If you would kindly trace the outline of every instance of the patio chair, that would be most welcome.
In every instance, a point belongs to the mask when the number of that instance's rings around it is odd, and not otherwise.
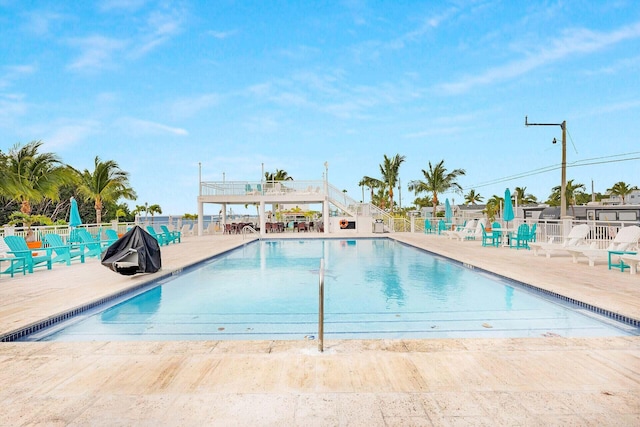
[[[107,238],[106,240],[110,243],[108,244],[112,244],[119,239],[118,232],[112,229],[105,229],[104,232]]]
[[[631,252],[633,247],[635,247],[640,239],[640,226],[629,226],[618,229],[618,232],[607,248],[603,249],[591,248],[582,248],[568,249],[568,251],[572,256],[574,263],[578,263],[578,257],[586,257],[588,260],[589,266],[593,267],[595,265],[595,261],[601,258],[608,259],[611,266],[611,255],[617,256],[625,254],[625,252]]]
[[[52,263],[64,262],[68,265],[71,265],[72,259],[78,258],[82,264],[85,260],[84,245],[75,245],[65,244],[62,239],[58,234],[46,234],[44,237],[45,249],[50,249],[56,256],[52,259]]]
[[[149,225],[148,227],[147,225],[147,232],[156,239],[158,243],[161,246],[170,244],[164,235],[165,234],[158,233],[153,226]]]
[[[445,221],[443,220],[439,220],[438,223],[437,230],[437,234],[440,235],[447,229],[447,225]]]
[[[27,272],[32,273],[35,267],[42,266],[46,266],[49,271],[52,267],[51,251],[46,249],[46,254],[40,256],[38,252],[33,252],[33,249],[29,248],[24,238],[19,236],[5,236],[4,239],[7,245],[11,250],[7,252],[13,255],[24,259],[24,264],[23,264],[15,269],[26,269]]]
[[[464,228],[457,230],[451,230],[443,232],[451,239],[456,239],[461,241],[471,237],[475,238],[476,224],[476,220],[471,220],[466,222]]]
[[[103,251],[110,245],[109,241],[95,239],[86,229],[77,229],[77,235],[80,239],[81,243],[86,249],[85,256],[94,257],[100,257]]]
[[[431,222],[429,219],[425,219],[424,226],[424,233],[427,234],[434,234],[434,230],[432,226]]]
[[[528,224],[524,223],[519,225],[516,233],[509,236],[509,247],[511,248],[515,247],[517,249],[523,248],[530,249],[528,244],[530,236],[530,230]]]
[[[485,224],[481,224],[482,234],[482,246],[486,247],[487,246],[499,246],[498,242],[500,241],[495,239],[495,234],[491,231],[487,231],[484,225]]]
[[[562,243],[557,243],[553,242],[553,238],[546,242],[530,242],[529,247],[533,250],[534,256],[537,256],[539,251],[543,251],[548,259],[552,254],[560,252],[567,254],[568,249],[575,248],[589,248],[585,243],[585,239],[591,230],[588,224],[581,224],[573,227],[565,239]]]
[[[493,239],[493,246],[499,247],[502,243],[503,231],[500,223],[496,221],[492,223],[491,227],[492,231],[491,231]]]
[[[162,225],[160,226],[164,234],[166,239],[170,242],[169,243],[178,241],[176,242],[180,243],[181,241],[181,232],[179,231],[170,231],[167,225]]]

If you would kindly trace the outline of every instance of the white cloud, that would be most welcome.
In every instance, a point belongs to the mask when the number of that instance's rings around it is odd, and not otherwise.
[[[219,31],[211,30],[206,33],[207,34],[217,39],[223,40],[233,36],[237,34],[239,30]]]
[[[549,48],[539,50],[526,58],[508,63],[504,65],[490,69],[478,75],[465,77],[455,82],[441,84],[435,88],[439,91],[450,94],[456,94],[463,93],[477,86],[487,85],[517,77],[541,66],[561,60],[569,56],[594,52],[623,41],[640,37],[640,22],[606,33],[596,32],[584,29],[578,29],[566,30],[563,37],[548,43]]]
[[[100,5],[100,10],[105,11],[121,10],[130,11],[138,10],[147,3],[147,0],[104,0]]]
[[[139,57],[146,54],[163,44],[182,31],[183,17],[180,11],[155,11],[148,16],[146,27],[142,30],[143,35],[132,52],[133,57]]]
[[[135,118],[126,117],[119,119],[115,124],[127,132],[135,135],[154,134],[169,134],[179,136],[186,136],[189,134],[187,130],[180,128],[172,127],[162,124],[154,122],[137,119]]]
[[[3,89],[11,85],[16,80],[24,76],[32,74],[36,71],[36,67],[31,65],[14,65],[3,67],[3,73],[0,77],[0,89]]]
[[[69,69],[80,70],[100,70],[106,68],[110,68],[114,66],[113,60],[113,56],[124,49],[127,45],[126,41],[96,35],[83,38],[70,40],[70,44],[78,47],[81,51],[79,57],[69,65]]]
[[[76,122],[69,122],[61,121],[60,124],[54,126],[54,128],[49,135],[44,137],[43,140],[47,142],[47,147],[56,150],[63,150],[84,141],[93,134],[96,133],[99,127],[99,123],[91,120]]]
[[[14,121],[17,117],[22,116],[27,113],[27,105],[24,101],[24,96],[19,94],[0,94],[0,127],[4,127],[11,128],[15,127]]]
[[[220,96],[217,94],[205,94],[198,96],[189,98],[185,98],[175,101],[170,108],[173,116],[181,118],[191,117],[199,113],[200,111],[205,110],[212,106],[217,105],[220,101]]]
[[[42,36],[50,33],[51,27],[54,24],[65,19],[65,16],[57,13],[43,11],[39,10],[28,13],[23,27],[29,32],[39,36]]]

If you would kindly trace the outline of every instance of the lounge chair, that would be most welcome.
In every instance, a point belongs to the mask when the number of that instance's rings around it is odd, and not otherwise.
[[[81,243],[86,249],[85,256],[94,257],[100,257],[103,251],[110,245],[109,241],[95,239],[86,229],[77,229],[77,235],[80,239]]]
[[[106,240],[111,244],[112,244],[119,239],[118,232],[112,229],[105,229],[104,232],[106,236]]]
[[[590,266],[595,266],[595,261],[601,258],[610,259],[610,252],[614,251],[619,252],[631,251],[637,245],[640,238],[640,226],[629,226],[619,229],[614,239],[606,249],[582,248],[569,249],[568,251],[572,256],[574,263],[578,263],[578,257],[587,257]],[[619,256],[624,254],[614,254]]]
[[[630,274],[637,274],[638,268],[639,265],[640,267],[640,254],[624,254],[620,255],[620,257],[621,262],[624,262],[630,269]]]
[[[180,243],[181,241],[181,232],[179,231],[170,231],[168,227],[166,225],[162,225],[160,226],[165,236],[169,243],[178,241],[176,242]]]
[[[9,274],[12,278],[16,272],[22,272],[24,276],[26,274],[24,266],[23,258],[18,257],[14,257],[11,253],[11,248],[5,243],[4,238],[0,235],[0,259],[3,261],[10,261],[10,266],[3,271],[0,270],[0,274]]]
[[[47,254],[41,255],[37,252],[33,253],[33,249],[29,248],[24,238],[19,236],[5,236],[4,239],[7,245],[11,249],[8,253],[12,254],[17,257],[24,258],[24,264],[18,268],[24,268],[28,272],[32,274],[35,267],[41,266],[45,266],[50,270],[52,266],[51,250],[45,250]]]
[[[181,229],[180,231],[181,235],[188,236],[186,235],[191,235],[191,225],[189,224],[183,224]]]
[[[461,230],[454,230],[444,231],[444,234],[448,236],[451,239],[456,239],[462,241],[468,239],[475,239],[476,225],[476,220],[469,220]]]
[[[589,233],[590,229],[589,225],[585,224],[581,224],[573,227],[565,239],[562,243],[554,243],[552,238],[547,242],[529,242],[529,247],[533,250],[534,256],[537,256],[539,251],[543,251],[548,259],[553,253],[562,252],[567,253],[567,249],[582,247],[586,249],[589,247],[585,245],[584,240]]]
[[[64,262],[68,265],[70,265],[73,258],[78,258],[82,264],[85,260],[84,245],[73,245],[65,244],[62,239],[58,234],[46,234],[44,237],[45,249],[49,249],[56,255],[52,259],[52,263]]]
[[[149,234],[155,238],[160,246],[167,245],[169,244],[169,242],[163,234],[156,232],[155,228],[154,227],[150,225],[146,227]]]

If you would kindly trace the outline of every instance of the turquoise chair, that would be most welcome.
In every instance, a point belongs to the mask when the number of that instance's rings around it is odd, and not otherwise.
[[[425,219],[424,226],[424,233],[427,234],[433,234],[434,232],[432,225],[429,219]]]
[[[481,224],[482,230],[482,246],[486,247],[487,246],[497,246],[495,242],[494,233],[492,232],[487,232],[486,228],[485,228],[484,224]]]
[[[70,266],[72,258],[78,258],[82,264],[85,262],[84,245],[66,245],[58,234],[46,234],[44,237],[45,249],[49,249],[56,255],[52,259],[52,263],[63,262]]]
[[[100,257],[103,251],[110,245],[109,241],[100,240],[96,239],[85,229],[78,229],[76,233],[85,249],[86,249],[85,256],[94,257]]]
[[[529,249],[528,243],[530,234],[529,226],[524,223],[519,226],[516,234],[510,236],[509,244],[510,248],[514,247],[517,249],[524,248]]]
[[[502,234],[501,227],[500,223],[496,221],[492,223],[492,230],[494,242],[493,245],[497,247],[501,245],[502,241]]]
[[[438,235],[442,234],[443,231],[447,230],[447,226],[444,220],[439,220],[438,222],[438,226],[437,233]]]
[[[166,225],[160,225],[161,228],[165,237],[169,243],[178,241],[176,242],[180,243],[181,241],[181,232],[179,231],[170,231]]]
[[[117,231],[116,231],[112,229],[105,229],[104,232],[106,236],[107,239],[105,239],[109,242],[109,246],[110,245],[116,242],[119,238]]]
[[[157,233],[154,227],[149,225],[148,227],[147,225],[147,230],[150,235],[155,238],[160,246],[167,245],[168,245],[169,241],[165,238],[164,234]]]
[[[13,271],[24,271],[20,269],[25,269],[28,273],[33,273],[34,268],[40,266],[45,266],[50,270],[52,266],[51,250],[45,249],[46,253],[45,255],[34,255],[34,249],[29,248],[24,238],[19,236],[5,236],[4,239],[7,245],[11,250],[7,252],[10,253],[17,257],[24,258],[24,264],[20,265]]]

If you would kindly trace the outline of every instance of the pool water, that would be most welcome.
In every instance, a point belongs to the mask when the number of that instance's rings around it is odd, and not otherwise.
[[[53,329],[33,335],[30,340],[80,341],[87,340],[207,340],[314,339],[318,330],[318,293],[320,260],[324,257],[325,273],[325,339],[517,337],[560,336],[569,337],[636,335],[635,328],[549,298],[511,282],[386,238],[348,240],[333,239],[281,240],[263,240],[248,244],[164,281],[147,291],[101,311],[89,312]]]

